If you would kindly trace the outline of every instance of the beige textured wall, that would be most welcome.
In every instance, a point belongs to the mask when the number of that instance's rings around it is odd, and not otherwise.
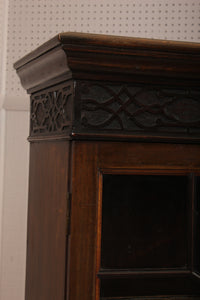
[[[25,262],[26,248],[26,227],[27,205],[27,192],[28,170],[28,144],[26,138],[28,134],[28,112],[20,111],[7,111],[6,114],[5,131],[6,129],[5,146],[4,173],[4,196],[2,220],[2,251],[1,274],[1,285],[0,294],[1,300],[20,299],[24,299]]]
[[[28,145],[26,138],[28,134],[28,97],[22,88],[13,68],[13,63],[22,56],[61,31],[77,31],[141,37],[191,41],[198,42],[200,38],[200,0],[98,0],[47,0],[0,0],[0,48],[0,238],[1,242],[0,253],[0,300],[24,300],[25,274],[26,232],[27,207]]]

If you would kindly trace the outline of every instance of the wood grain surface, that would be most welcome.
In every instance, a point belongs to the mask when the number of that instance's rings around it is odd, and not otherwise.
[[[68,150],[69,146],[68,142],[45,142],[31,144],[30,159],[29,205],[28,210],[28,231],[27,254],[26,298],[28,300],[40,300],[49,299],[63,300],[65,296],[66,267],[67,249],[66,223],[67,207],[68,177],[68,162],[69,154]]]

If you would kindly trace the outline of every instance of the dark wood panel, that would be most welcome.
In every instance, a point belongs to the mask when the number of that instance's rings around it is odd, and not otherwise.
[[[200,170],[200,149],[199,145],[174,144],[152,143],[130,143],[126,142],[122,143],[99,143],[99,158],[102,170],[107,168],[111,169],[115,169],[117,173],[119,171],[116,169],[125,170],[136,169],[149,170],[153,169],[164,170],[168,170],[173,169],[173,171],[178,170]]]
[[[30,178],[29,197],[28,220],[28,238],[27,261],[26,296],[26,300],[42,300],[46,299],[51,300],[63,300],[65,293],[65,283],[66,251],[66,220],[67,198],[68,172],[69,142],[65,142],[50,142],[32,143],[30,153]]]
[[[71,214],[70,237],[70,278],[68,283],[69,287],[69,294],[67,299],[72,300],[95,300],[96,262],[95,264],[96,256],[96,242],[97,220],[97,203],[98,199],[97,190],[98,183],[97,160],[97,148],[95,143],[85,143],[73,142],[72,153],[73,160],[72,167],[72,195]]]

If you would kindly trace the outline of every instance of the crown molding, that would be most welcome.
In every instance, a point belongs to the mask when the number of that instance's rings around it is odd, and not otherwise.
[[[67,32],[58,35],[24,57],[14,64],[14,66],[20,78],[22,86],[26,89],[28,93],[32,93],[66,80],[71,79],[121,81],[143,83],[149,81],[156,82],[160,84],[165,84],[166,80],[172,85],[181,86],[195,86],[199,85],[200,77],[200,44],[198,43],[169,41],[104,35]]]

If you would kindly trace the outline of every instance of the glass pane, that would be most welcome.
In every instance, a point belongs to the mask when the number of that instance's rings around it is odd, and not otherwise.
[[[188,258],[187,235],[188,217],[187,219],[188,185],[188,176],[150,175],[119,175],[103,174],[102,220],[101,268],[114,268],[119,269],[136,268],[186,268]]]

